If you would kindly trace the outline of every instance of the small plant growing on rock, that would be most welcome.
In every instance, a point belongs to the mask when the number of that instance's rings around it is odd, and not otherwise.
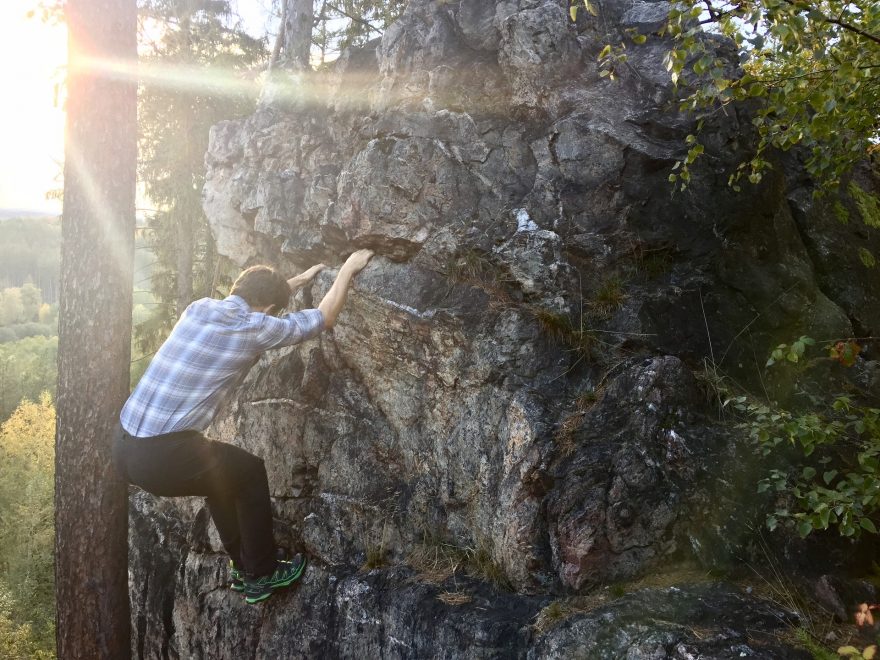
[[[470,595],[462,591],[445,591],[437,595],[437,599],[447,605],[452,606],[459,606],[470,602],[474,599]]]
[[[603,281],[599,288],[594,295],[589,305],[594,314],[600,318],[609,318],[622,304],[626,297],[621,279],[616,275],[612,275]]]
[[[484,541],[480,541],[474,546],[463,547],[443,541],[429,534],[425,534],[423,542],[414,548],[407,557],[407,562],[419,572],[419,579],[434,584],[439,584],[461,572],[493,584],[501,589],[511,589],[510,582],[503,570],[492,557],[488,544]]]
[[[594,332],[589,329],[575,326],[567,315],[557,313],[538,307],[531,307],[530,310],[538,323],[543,333],[551,340],[566,346],[586,358],[590,358],[599,341]]]
[[[816,530],[825,530],[834,527],[844,536],[857,537],[863,532],[878,533],[874,520],[880,512],[880,409],[857,403],[851,396],[837,395],[825,402],[817,401],[807,410],[793,411],[754,401],[744,396],[733,399],[734,407],[746,414],[749,420],[744,425],[761,453],[767,456],[783,451],[793,451],[800,455],[800,464],[793,469],[775,469],[759,483],[758,492],[776,492],[791,504],[779,507],[767,517],[767,525],[771,530],[782,524],[794,527],[802,537]],[[806,336],[791,344],[781,344],[773,350],[767,364],[798,363],[815,342]],[[854,364],[860,350],[859,344],[851,339],[830,342],[827,355],[847,367]]]
[[[505,287],[505,272],[503,268],[492,261],[490,255],[477,250],[471,249],[450,257],[445,268],[445,274],[451,280],[482,289],[491,294],[492,298],[492,305],[505,305],[512,302],[511,295]]]

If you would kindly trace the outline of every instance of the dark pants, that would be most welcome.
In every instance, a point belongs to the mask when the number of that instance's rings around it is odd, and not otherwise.
[[[263,460],[233,445],[210,440],[197,431],[186,431],[145,438],[132,437],[120,428],[113,443],[114,462],[127,481],[155,495],[162,496],[204,496],[224,547],[235,564],[254,576],[261,576],[272,572],[276,564],[268,481]]]

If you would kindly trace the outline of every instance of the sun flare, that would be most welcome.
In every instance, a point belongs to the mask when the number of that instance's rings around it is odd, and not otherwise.
[[[14,1],[0,4],[0,89],[4,90],[4,101],[0,106],[0,208],[60,212],[60,203],[46,200],[46,193],[60,187],[61,162],[63,158],[64,117],[61,94],[66,56],[66,28],[62,25],[51,25],[27,16],[29,2]]]

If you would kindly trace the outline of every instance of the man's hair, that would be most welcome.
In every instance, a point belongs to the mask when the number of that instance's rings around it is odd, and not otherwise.
[[[241,296],[251,307],[267,307],[271,305],[276,305],[276,313],[288,305],[291,291],[286,279],[272,268],[265,265],[257,265],[244,270],[235,281],[231,290],[231,295]]]

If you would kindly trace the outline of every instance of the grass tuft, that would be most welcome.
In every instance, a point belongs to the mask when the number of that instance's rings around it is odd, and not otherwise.
[[[490,549],[486,542],[480,542],[474,547],[461,547],[426,535],[422,543],[415,546],[407,557],[407,563],[418,572],[417,580],[438,585],[461,572],[493,584],[497,587],[510,590],[511,586],[502,568],[492,557]]]
[[[576,327],[567,315],[559,314],[537,306],[531,306],[530,311],[536,320],[543,334],[553,341],[568,347],[587,358],[591,356],[597,343],[597,339],[594,333],[587,329]]]
[[[455,592],[445,591],[437,595],[437,599],[447,605],[454,606],[458,606],[472,602],[472,597],[466,593],[461,591],[453,591]]]
[[[604,280],[589,303],[589,306],[593,313],[600,318],[609,318],[615,311],[621,307],[626,297],[622,281],[618,275],[613,275]]]

